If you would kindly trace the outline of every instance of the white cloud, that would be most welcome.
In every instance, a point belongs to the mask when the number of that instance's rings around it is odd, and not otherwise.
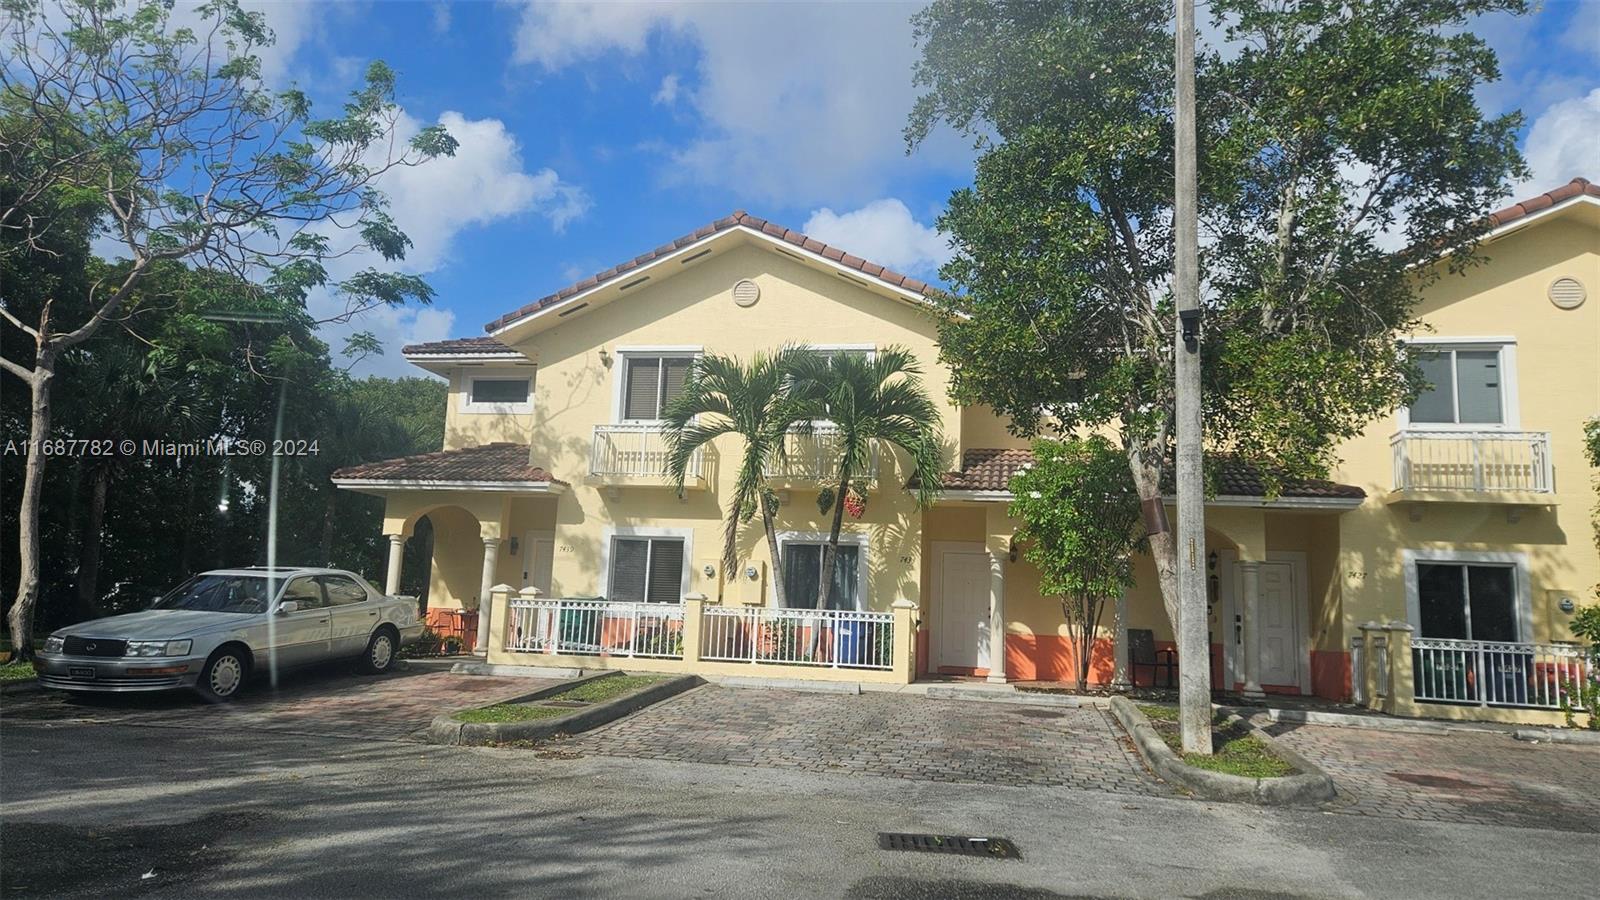
[[[432,29],[437,34],[445,34],[449,32],[452,24],[452,11],[448,3],[442,2],[435,2],[431,8],[432,16]]]
[[[678,96],[680,87],[678,74],[667,74],[661,81],[659,86],[651,101],[656,104],[670,106],[674,104]]]
[[[948,238],[933,228],[917,222],[904,203],[894,197],[873,201],[858,209],[840,214],[826,207],[814,211],[801,230],[808,235],[851,254],[906,273],[931,275],[954,254]]]
[[[1555,103],[1538,116],[1528,134],[1524,150],[1531,174],[1527,187],[1536,193],[1551,190],[1577,177],[1600,179],[1600,88],[1595,88],[1586,95]],[[1517,194],[1518,199],[1525,197],[1529,191],[1525,190]]]
[[[446,111],[437,120],[460,143],[454,157],[434,159],[416,167],[392,169],[381,177],[378,185],[389,199],[388,213],[413,244],[402,263],[389,265],[369,254],[354,254],[332,261],[329,272],[336,281],[370,265],[426,275],[447,265],[456,239],[468,229],[531,213],[544,217],[557,232],[591,206],[589,196],[579,187],[563,180],[552,168],[526,172],[519,143],[498,118],[470,119],[458,112]],[[386,348],[386,356],[364,361],[357,370],[365,374],[416,374],[398,355],[403,344],[447,338],[453,325],[453,314],[440,309],[382,309],[366,312],[351,323],[325,325],[321,335],[337,354],[349,333],[372,330]],[[329,319],[344,311],[344,300],[320,291],[307,302],[317,319]],[[402,145],[422,129],[422,122],[402,111],[396,127],[396,143]],[[351,240],[331,225],[320,229],[337,240]]]
[[[525,6],[516,40],[515,60],[551,71],[590,60],[643,54],[653,37],[692,40],[700,51],[692,87],[679,83],[678,94],[698,115],[703,129],[687,143],[667,149],[661,175],[666,182],[730,187],[753,200],[782,205],[859,204],[881,194],[885,177],[934,168],[964,168],[972,159],[970,143],[942,130],[907,161],[901,132],[917,92],[910,80],[916,53],[909,20],[916,8],[903,4],[843,4],[610,3],[593,5],[539,4]]]

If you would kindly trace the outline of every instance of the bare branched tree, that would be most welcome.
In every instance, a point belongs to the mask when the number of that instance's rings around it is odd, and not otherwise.
[[[391,219],[378,184],[385,172],[454,153],[455,141],[440,127],[427,127],[407,139],[399,130],[393,71],[376,61],[335,118],[313,118],[310,99],[300,90],[273,90],[262,82],[258,51],[274,39],[261,14],[242,10],[236,0],[215,0],[184,11],[181,22],[162,0],[2,0],[0,15],[0,255],[49,256],[86,221],[91,234],[113,241],[127,262],[77,296],[52,296],[23,310],[0,296],[0,316],[32,345],[32,360],[0,357],[0,366],[31,390],[29,442],[19,521],[20,557],[18,590],[8,618],[14,648],[22,659],[31,656],[30,633],[39,591],[39,504],[51,424],[51,386],[61,354],[90,339],[107,323],[136,314],[136,289],[155,265],[167,260],[228,273],[255,285],[263,295],[302,306],[309,291],[326,287],[345,304],[331,320],[345,320],[374,307],[431,301],[432,291],[419,277],[367,268],[335,281],[327,265],[337,257],[375,253],[387,263],[402,259],[410,243]]]

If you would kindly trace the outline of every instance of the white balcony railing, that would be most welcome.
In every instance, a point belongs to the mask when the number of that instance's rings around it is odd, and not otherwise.
[[[765,473],[769,478],[830,481],[837,477],[839,459],[841,454],[840,434],[836,425],[818,424],[807,430],[791,431],[786,438],[786,459],[781,462],[774,461],[768,464]],[[868,471],[857,473],[858,477],[869,479],[877,477],[879,466],[879,453],[876,445],[869,457]]]
[[[664,427],[656,423],[631,422],[597,425],[594,430],[590,464],[590,475],[606,477],[666,478],[667,445]],[[699,480],[703,474],[704,448],[698,448],[690,458],[686,473],[688,480]]]
[[[1594,664],[1578,645],[1511,642],[1487,642],[1419,637],[1412,640],[1414,692],[1416,701],[1561,710],[1564,698],[1571,707],[1581,709],[1587,697],[1600,688]]]
[[[1403,491],[1448,491],[1548,493],[1554,490],[1549,433],[1484,431],[1456,432],[1401,431],[1391,437],[1395,489]]]

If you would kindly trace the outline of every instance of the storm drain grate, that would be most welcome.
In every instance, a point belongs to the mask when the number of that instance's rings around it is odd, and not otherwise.
[[[965,837],[945,835],[902,833],[878,833],[878,846],[884,850],[940,853],[1001,859],[1021,859],[1020,851],[1009,839],[993,837]]]

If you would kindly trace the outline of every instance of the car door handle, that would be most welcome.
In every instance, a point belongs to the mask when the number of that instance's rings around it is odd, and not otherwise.
[[[374,617],[379,615],[378,611],[374,610],[373,611],[369,611],[369,616],[373,616]]]

